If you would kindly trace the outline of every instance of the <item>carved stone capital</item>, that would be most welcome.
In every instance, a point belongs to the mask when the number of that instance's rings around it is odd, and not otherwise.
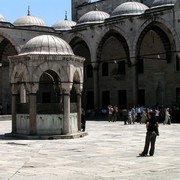
[[[11,90],[12,94],[18,94],[19,89],[19,85],[17,84],[11,84]]]
[[[69,94],[70,96],[70,92],[72,88],[73,83],[61,83],[61,88],[63,92],[63,94]]]
[[[83,89],[83,84],[75,84],[74,87],[76,91],[77,94],[81,94],[81,93]]]
[[[27,91],[28,89],[29,93],[36,94],[39,88],[39,84],[38,83],[28,82],[30,83],[26,83]]]

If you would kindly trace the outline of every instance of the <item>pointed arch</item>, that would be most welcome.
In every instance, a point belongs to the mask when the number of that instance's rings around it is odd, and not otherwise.
[[[12,71],[10,71],[10,83],[17,83],[28,82],[30,81],[29,77],[29,73],[28,69],[25,64],[21,63],[17,64],[19,65],[14,66]]]
[[[7,42],[9,42],[16,51],[17,54],[19,54],[21,49],[20,45],[8,34],[4,32],[0,31],[0,36],[1,36],[5,39],[7,40],[5,41],[7,45]]]
[[[49,72],[50,69],[53,69],[54,73],[56,73],[58,75],[59,81],[66,82],[70,81],[69,80],[69,76],[65,68],[63,67],[65,66],[59,66],[58,62],[54,62],[53,66],[47,62],[45,62],[41,64],[34,69],[33,74],[32,81],[35,82],[39,82],[41,75],[45,72]]]
[[[176,36],[178,36],[175,32],[172,26],[164,20],[160,18],[154,18],[156,19],[150,18],[140,27],[140,28],[135,38],[133,46],[133,56],[135,57],[139,57],[140,45],[143,39],[148,32],[152,30],[153,31],[158,35],[162,42],[164,46],[166,58],[168,63],[171,62],[172,56],[172,52],[179,51],[179,49],[178,49],[180,46],[178,39],[180,39]]]
[[[98,45],[97,52],[97,60],[100,61],[101,61],[101,57],[103,48],[104,45],[107,40],[113,37],[114,38],[119,42],[124,50],[125,54],[123,55],[127,57],[123,57],[121,58],[126,59],[126,63],[130,66],[131,62],[130,61],[130,53],[129,46],[124,36],[123,37],[120,33],[113,29],[112,29],[105,34],[104,35]],[[118,59],[111,59],[110,61],[118,60]],[[119,61],[120,60],[122,59],[119,59]]]

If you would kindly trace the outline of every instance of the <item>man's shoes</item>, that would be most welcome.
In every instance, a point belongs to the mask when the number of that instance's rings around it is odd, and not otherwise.
[[[144,157],[147,155],[143,153],[140,153],[139,156]]]

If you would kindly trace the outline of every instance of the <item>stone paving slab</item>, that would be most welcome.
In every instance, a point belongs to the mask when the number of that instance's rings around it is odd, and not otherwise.
[[[117,122],[111,123],[104,121],[87,121],[87,129],[88,135],[82,138],[72,139],[44,140],[20,140],[4,137],[4,133],[11,133],[11,121],[0,121],[0,180],[50,180],[176,180],[180,179],[180,124],[164,125],[160,124],[160,136],[157,137],[155,155],[152,157],[137,157],[144,147],[145,133],[145,124],[123,125],[123,122]]]

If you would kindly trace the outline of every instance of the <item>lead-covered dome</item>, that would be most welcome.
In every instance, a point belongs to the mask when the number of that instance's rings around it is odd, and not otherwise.
[[[111,17],[118,16],[133,15],[139,15],[144,13],[146,11],[144,10],[150,9],[147,6],[141,3],[137,2],[125,2],[114,9],[111,15]]]
[[[1,14],[0,17],[0,22],[6,22],[6,20]]]
[[[77,22],[77,24],[81,24],[96,23],[100,23],[105,22],[103,21],[111,16],[107,13],[102,11],[97,10],[95,11],[91,11],[85,14],[81,17],[80,18]]]
[[[23,16],[17,19],[13,24],[16,26],[30,26],[34,25],[39,26],[46,26],[45,22],[41,19],[35,16],[27,15],[28,16]]]
[[[50,55],[74,55],[72,49],[68,43],[62,39],[56,36],[48,35],[41,35],[36,37],[35,37],[28,41],[23,47],[20,54],[22,55],[29,54],[40,54],[45,55],[49,54]]]
[[[162,6],[175,5],[175,4],[177,0],[154,0],[153,5],[152,3],[152,7]]]
[[[68,30],[72,29],[73,28],[71,27],[76,25],[76,22],[69,20],[65,19],[65,20],[60,21],[56,23],[52,26],[55,30]]]

